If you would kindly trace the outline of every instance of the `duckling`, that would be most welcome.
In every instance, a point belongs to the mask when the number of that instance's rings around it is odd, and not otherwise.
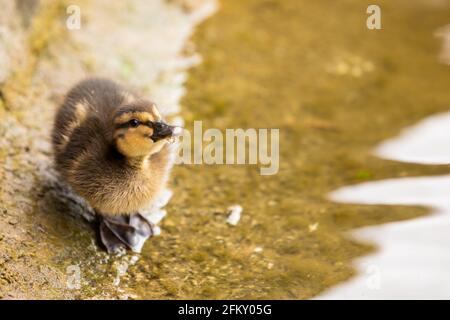
[[[152,226],[139,212],[157,199],[167,182],[172,164],[173,150],[169,144],[174,139],[177,128],[164,122],[155,103],[141,98],[133,92],[110,80],[93,78],[82,81],[71,89],[56,114],[52,135],[52,140],[56,168],[60,175],[74,191],[86,199],[96,212],[99,222],[99,230],[100,238],[109,253],[116,253],[123,247],[139,252],[145,240],[152,235]]]

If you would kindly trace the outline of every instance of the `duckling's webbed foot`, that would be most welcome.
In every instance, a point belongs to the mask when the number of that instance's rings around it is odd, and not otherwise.
[[[129,216],[106,216],[99,214],[98,215],[100,222],[100,239],[109,254],[116,254],[125,249],[131,249],[133,252],[140,253],[143,246],[146,240],[153,235],[152,226],[141,214],[137,213]]]

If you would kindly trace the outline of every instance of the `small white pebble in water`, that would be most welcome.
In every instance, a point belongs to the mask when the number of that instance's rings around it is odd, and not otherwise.
[[[311,224],[308,226],[309,230],[309,232],[313,232],[316,231],[319,225],[319,223],[317,222],[313,224]]]
[[[259,253],[263,251],[263,248],[258,246],[259,247],[255,247],[254,251],[255,253]]]
[[[229,215],[227,219],[227,223],[231,225],[236,226],[238,223],[241,217],[242,207],[239,205],[233,205],[228,208]]]
[[[129,260],[129,264],[132,265],[133,265],[139,260],[139,256],[135,255],[133,255]]]

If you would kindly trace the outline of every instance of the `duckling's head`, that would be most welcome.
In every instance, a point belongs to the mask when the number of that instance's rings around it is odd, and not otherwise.
[[[139,100],[123,106],[118,109],[114,116],[113,123],[114,123],[113,140],[119,152],[128,158],[143,157],[159,152],[164,144],[160,141],[172,137],[174,131],[174,127],[169,125],[162,121],[162,117],[155,104],[151,102],[143,100]]]

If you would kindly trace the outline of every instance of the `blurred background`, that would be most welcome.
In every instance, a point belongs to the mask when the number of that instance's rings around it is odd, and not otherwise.
[[[450,4],[447,0],[372,1],[226,0],[162,0],[96,1],[0,0],[0,245],[0,297],[7,299],[27,298],[134,299],[307,299],[329,292],[325,297],[363,298],[375,292],[390,298],[407,298],[406,293],[426,287],[430,297],[449,298],[447,274],[430,266],[410,271],[413,278],[422,277],[419,287],[410,286],[404,281],[385,286],[408,271],[409,256],[417,255],[424,243],[399,248],[387,261],[369,260],[398,244],[394,236],[382,246],[376,236],[366,239],[349,234],[353,229],[395,222],[420,221],[431,214],[428,199],[416,200],[430,185],[405,190],[413,200],[384,199],[379,190],[369,190],[370,200],[351,195],[329,199],[328,194],[345,186],[387,179],[423,176],[443,176],[448,173],[448,152],[431,166],[384,154],[384,159],[373,153],[375,147],[429,116],[449,111]],[[87,76],[105,76],[133,87],[162,106],[165,116],[192,129],[194,119],[203,121],[203,128],[280,128],[280,169],[277,175],[261,176],[258,166],[184,165],[174,167],[170,184],[174,195],[167,209],[168,214],[160,224],[162,234],[148,241],[142,254],[110,257],[98,247],[91,223],[83,218],[90,209],[79,198],[64,189],[53,172],[49,136],[55,110],[69,87]],[[445,238],[424,238],[429,257],[417,259],[436,265],[445,252],[430,249],[444,247]],[[243,207],[242,218],[236,226],[227,225],[227,208],[235,203]],[[449,122],[440,122],[439,139],[448,135]],[[415,229],[401,240],[409,244],[409,236],[423,234]],[[431,134],[424,145],[432,146],[435,140]],[[343,284],[344,291],[326,291]],[[366,266],[354,263],[365,256]],[[434,151],[417,151],[425,157]],[[367,11],[372,4],[379,9]]]

